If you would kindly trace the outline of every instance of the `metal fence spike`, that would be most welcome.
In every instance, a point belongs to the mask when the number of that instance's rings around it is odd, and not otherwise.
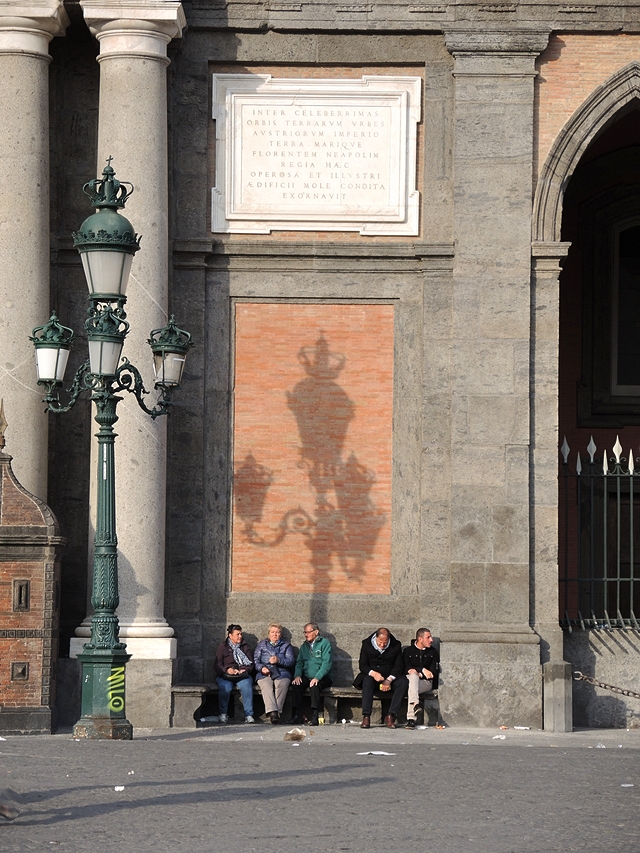
[[[591,436],[589,444],[587,447],[587,450],[590,456],[591,465],[592,463],[593,465],[595,453],[597,449],[594,441],[593,436]]]
[[[620,458],[622,451],[622,446],[620,443],[619,436],[617,436],[615,444],[613,448],[613,452],[618,465],[620,462]]]
[[[608,460],[606,451],[605,451],[602,462],[603,466],[603,473],[605,476],[609,473],[608,464]]]
[[[566,435],[565,436],[562,445],[560,449],[563,456],[565,466],[567,464],[570,448],[567,442]]]
[[[579,451],[577,455],[576,468],[576,473],[579,477],[582,471],[582,467],[580,454]]]
[[[632,475],[634,474],[634,462],[633,451],[634,450],[630,449],[629,456],[629,474]]]

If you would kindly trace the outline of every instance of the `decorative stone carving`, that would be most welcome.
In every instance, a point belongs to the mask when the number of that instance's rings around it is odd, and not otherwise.
[[[416,188],[416,125],[420,118],[421,78],[363,76],[361,80],[321,79],[276,79],[268,75],[221,75],[213,77],[213,116],[216,121],[216,183],[212,195],[212,228],[213,232],[268,233],[273,230],[359,231],[364,235],[419,234],[419,194]]]

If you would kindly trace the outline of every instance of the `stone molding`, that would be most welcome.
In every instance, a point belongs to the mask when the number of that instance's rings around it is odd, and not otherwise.
[[[439,257],[453,258],[455,251],[454,243],[386,243],[338,242],[274,241],[264,241],[215,239],[198,241],[194,240],[175,240],[173,244],[174,253],[200,253],[230,256],[240,255],[327,257],[360,257],[384,258],[391,257],[414,258]]]
[[[532,257],[542,259],[546,258],[551,259],[561,259],[566,257],[572,244],[569,242],[548,242],[534,241],[532,244]]]
[[[167,45],[174,38],[180,37],[186,24],[186,20],[181,2],[111,3],[101,0],[85,0],[80,3],[87,24],[100,43],[100,54],[98,61],[108,58],[119,57],[144,58],[160,61],[168,65],[167,52]]]
[[[140,636],[129,636],[121,630],[120,637],[126,644],[128,654],[138,659],[153,660],[177,659],[177,639],[168,635],[148,637]],[[75,658],[84,651],[85,640],[90,636],[90,632],[71,638],[69,657]]]
[[[296,269],[332,271],[375,270],[380,271],[391,270],[418,273],[450,272],[453,268],[455,252],[454,244],[400,243],[349,243],[273,241],[229,240],[175,240],[173,244],[174,266],[182,268],[223,269],[228,271],[254,269],[279,269],[296,264]]]
[[[572,244],[569,242],[544,242],[534,241],[532,244],[532,266],[535,273],[549,273],[558,275],[563,262],[567,255]]]
[[[593,91],[566,123],[556,139],[542,168],[534,197],[533,218],[533,241],[538,242],[558,242],[560,237],[564,191],[583,153],[599,131],[629,102],[640,97],[640,62],[634,61],[615,73]]]
[[[533,645],[539,645],[540,637],[532,629],[521,626],[480,625],[476,626],[465,626],[458,628],[443,628],[440,633],[440,640],[444,643],[503,643]]]
[[[64,35],[69,22],[63,3],[58,0],[46,0],[40,3],[14,3],[4,0],[0,4],[0,55],[14,54],[31,56],[49,61],[48,44],[54,36]]]
[[[446,47],[456,58],[460,55],[488,54],[509,55],[520,54],[536,56],[542,52],[547,46],[551,30],[546,28],[541,30],[527,29],[501,29],[497,30],[483,29],[458,29],[448,28],[444,31]]]

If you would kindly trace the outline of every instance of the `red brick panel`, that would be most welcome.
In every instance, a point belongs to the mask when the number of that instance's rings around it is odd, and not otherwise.
[[[536,150],[535,154],[538,170],[542,167],[559,132],[573,114],[588,96],[610,76],[630,63],[638,60],[640,53],[640,34],[586,34],[552,34],[548,47],[541,55],[537,64],[540,73],[536,83],[536,96],[538,119]]]
[[[23,639],[4,639],[0,644],[2,654],[0,664],[0,688],[1,706],[6,707],[37,707],[41,704],[43,655],[42,650],[42,638],[25,638]],[[29,663],[28,680],[11,680],[12,663]]]
[[[234,422],[234,505],[232,555],[232,591],[312,593],[317,592],[387,594],[390,589],[393,375],[393,306],[379,304],[351,305],[260,303],[236,304]]]
[[[42,563],[34,562],[2,562],[0,574],[0,629],[32,629],[41,628],[44,608],[44,573]],[[28,611],[13,611],[13,584],[14,580],[28,580],[30,584],[30,606]]]

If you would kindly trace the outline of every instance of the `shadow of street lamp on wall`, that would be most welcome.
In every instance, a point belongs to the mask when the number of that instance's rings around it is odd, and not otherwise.
[[[180,385],[188,349],[192,344],[190,334],[178,328],[172,316],[166,326],[152,331],[148,340],[153,356],[155,383],[159,396],[155,406],[149,408],[144,399],[147,393],[139,370],[121,355],[129,325],[125,314],[126,289],[134,255],[141,245],[132,225],[119,211],[133,191],[133,186],[117,180],[109,158],[101,177],[88,182],[83,188],[96,210],[74,234],[74,245],[80,253],[89,291],[86,325],[89,359],[79,367],[74,377],[67,404],[61,402],[59,394],[74,334],[71,329],[62,325],[54,312],[47,323],[34,329],[31,338],[35,346],[38,383],[46,389],[46,412],[59,413],[70,411],[85,390],[96,405],[95,419],[98,424],[97,511],[91,604],[94,610],[91,622],[91,636],[78,657],[82,664],[82,716],[74,727],[74,736],[97,739],[132,739],[133,729],[125,714],[125,665],[130,658],[119,638],[119,624],[115,612],[119,604],[115,502],[114,424],[118,420],[116,409],[125,391],[134,395],[141,409],[153,419],[169,413],[171,391]]]

